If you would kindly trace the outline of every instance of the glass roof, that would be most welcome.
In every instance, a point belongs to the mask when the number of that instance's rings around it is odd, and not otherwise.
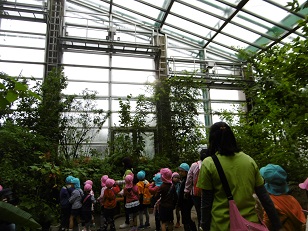
[[[201,50],[206,50],[207,59],[212,59],[237,61],[236,53],[238,48],[257,52],[275,44],[282,44],[289,42],[297,36],[304,38],[300,30],[296,27],[298,20],[308,15],[308,8],[304,8],[305,0],[298,0],[299,5],[303,8],[298,12],[291,12],[287,5],[290,0],[66,0],[65,22],[70,29],[77,25],[89,26],[97,30],[113,26],[117,27],[117,31],[128,30],[141,32],[136,40],[150,42],[154,31],[167,35],[169,43],[168,47],[184,49],[180,52],[188,52],[192,57],[197,58]],[[22,3],[29,6],[44,5],[47,0],[7,0],[6,3]],[[11,16],[23,14],[25,18],[34,11],[10,11]],[[44,16],[36,13],[33,17],[39,18]],[[101,31],[101,36],[107,37]]]
[[[307,15],[308,9],[306,8],[297,13],[293,13],[286,7],[289,0],[209,0],[144,0],[67,0],[68,9],[76,9],[85,8],[83,12],[101,13],[105,13],[105,20],[108,21],[111,15],[115,25],[122,23],[133,23],[141,28],[151,30],[156,30],[166,35],[175,42],[183,42],[199,49],[205,49],[211,54],[224,54],[224,58],[231,59],[236,59],[236,49],[240,48],[252,51],[259,51],[270,45],[287,43],[297,36],[302,36],[302,32],[295,28],[297,21]],[[90,16],[103,19],[102,15],[94,15]],[[302,5],[307,1],[299,0],[299,4]]]

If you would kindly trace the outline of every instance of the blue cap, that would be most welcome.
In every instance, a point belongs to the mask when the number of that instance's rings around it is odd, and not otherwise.
[[[279,195],[288,193],[289,189],[286,179],[287,179],[287,174],[283,168],[281,166],[272,164],[268,164],[260,169],[260,172],[265,181],[265,187],[269,193],[275,195]]]
[[[161,177],[161,173],[159,173],[155,174],[155,176],[153,177],[154,183],[155,181],[155,186],[156,186],[160,187],[162,184],[163,183]]]
[[[145,178],[145,171],[142,170],[138,172],[137,175],[138,180],[144,180]]]
[[[81,187],[80,186],[80,182],[79,178],[73,178],[72,180],[72,184],[74,184],[74,188],[76,189],[80,189]]]
[[[65,182],[68,184],[72,183],[72,181],[74,178],[74,177],[70,175],[71,176],[67,176]]]
[[[187,163],[183,163],[179,166],[179,170],[183,170],[188,172],[190,168],[188,164]]]

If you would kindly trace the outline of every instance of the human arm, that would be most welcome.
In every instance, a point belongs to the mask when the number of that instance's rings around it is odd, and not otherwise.
[[[78,191],[76,190],[74,190],[68,200],[69,200],[70,203],[73,204],[75,200],[79,197],[79,194],[75,193]]]
[[[116,180],[115,183],[116,184],[120,186],[126,185],[125,184],[125,180]]]
[[[97,202],[96,201],[94,195],[89,194],[91,195],[91,201],[93,204]]]
[[[187,197],[192,190],[193,187],[194,173],[196,169],[196,167],[198,167],[197,163],[193,163],[190,168],[187,174],[186,183],[185,181],[184,195]]]
[[[256,187],[255,188],[255,192],[259,199],[267,215],[272,227],[274,231],[282,231],[284,230],[281,223],[277,212],[275,208],[274,204],[271,199],[266,189],[265,189],[264,185]],[[269,223],[265,218],[265,224],[267,224]]]
[[[201,219],[200,224],[203,231],[209,231],[211,226],[211,220],[212,218],[211,213],[214,197],[214,191],[212,190],[204,190],[203,188],[202,192],[201,201]]]

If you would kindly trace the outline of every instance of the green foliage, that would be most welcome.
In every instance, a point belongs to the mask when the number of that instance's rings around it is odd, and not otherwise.
[[[28,82],[30,82],[21,76],[17,77],[11,77],[4,73],[0,72],[0,77],[1,81],[0,86],[0,118],[2,121],[2,123],[9,121],[19,124],[22,126],[29,126],[31,120],[36,117],[35,111],[33,114],[33,107],[26,105],[36,105],[40,102],[41,98],[38,90],[37,85],[31,88],[28,86]],[[14,105],[14,110],[12,109]]]
[[[120,120],[120,126],[113,128],[109,145],[110,154],[106,156],[111,159],[116,166],[122,165],[122,159],[126,156],[130,156],[134,163],[138,163],[141,157],[151,155],[145,151],[145,140],[146,132],[150,132],[154,129],[151,130],[149,124],[151,122],[147,117],[149,113],[153,110],[153,104],[143,95],[139,95],[136,100],[136,106],[132,114],[131,104],[132,96],[128,95],[125,102],[121,98],[119,102],[120,106],[119,114]]]
[[[110,111],[106,112],[102,109],[97,109],[96,96],[97,92],[90,91],[86,88],[78,98],[76,95],[67,97],[64,102],[64,106],[63,111],[60,117],[59,123],[60,137],[60,150],[65,159],[68,160],[72,158],[75,159],[81,156],[86,155],[86,156],[90,155],[90,148],[85,144],[90,144],[102,128],[107,119],[110,115]]]
[[[153,173],[163,166],[173,167],[184,161],[191,163],[199,157],[198,149],[201,143],[204,143],[204,139],[205,132],[201,129],[201,124],[198,120],[198,110],[203,105],[199,99],[201,98],[200,84],[195,81],[192,74],[186,72],[184,77],[175,77],[157,82],[153,88],[155,91],[153,98],[146,98],[143,94],[138,97],[136,103],[136,108],[133,113],[131,107],[132,95],[128,96],[125,102],[120,99],[120,128],[113,128],[112,139],[109,145],[111,152],[109,156],[116,163],[121,164],[122,157],[131,156],[135,163],[141,163],[136,167],[144,170],[146,169]],[[146,154],[144,135],[148,135],[152,132],[156,151],[153,161],[151,161],[152,167],[146,163],[152,158]],[[154,131],[149,125],[151,121],[147,121],[147,115],[155,111],[153,106],[156,106],[156,118],[157,126]],[[153,165],[157,159],[159,166]]]
[[[234,129],[243,150],[256,159],[260,166],[270,163],[278,164],[285,168],[289,175],[289,180],[299,181],[307,177],[305,170],[308,166],[308,148],[307,144],[308,134],[308,128],[307,124],[308,120],[307,112],[308,104],[308,87],[307,83],[308,75],[308,39],[295,38],[292,42],[281,46],[275,46],[263,53],[257,54],[245,53],[241,53],[248,63],[253,66],[255,81],[254,85],[248,85],[244,86],[248,104],[249,111],[246,115],[241,114],[239,122],[234,124]],[[303,31],[308,35],[307,24],[307,18],[306,23],[300,22],[303,27]]]
[[[33,215],[34,219],[44,226],[44,224],[49,224],[56,215],[55,210],[56,206],[55,199],[52,194],[51,190],[55,184],[54,178],[51,177],[52,172],[51,163],[46,162],[45,154],[39,151],[45,148],[46,143],[44,137],[34,133],[30,130],[7,122],[0,130],[0,158],[1,164],[0,168],[1,184],[5,187],[11,187],[16,197],[20,199],[19,207]],[[34,172],[31,166],[35,163],[44,166],[43,168],[39,168]]]
[[[169,153],[171,160],[177,160],[177,155],[180,162],[187,161],[192,162],[198,159],[199,155],[197,151],[198,148],[205,138],[205,134],[201,127],[201,123],[198,119],[198,110],[200,110],[202,106],[201,100],[201,86],[194,78],[194,74],[192,73],[185,72],[185,77],[176,76],[167,80],[166,83],[170,88],[171,123],[172,143],[172,153]]]
[[[63,111],[64,105],[61,100],[61,91],[66,88],[67,84],[66,82],[67,78],[65,77],[62,68],[53,68],[48,74],[45,78],[42,87],[42,93],[43,99],[41,103],[38,107],[39,118],[38,123],[36,127],[36,131],[47,139],[50,143],[49,150],[53,159],[56,160],[58,159],[58,144],[60,137],[59,122],[60,124],[60,113]]]

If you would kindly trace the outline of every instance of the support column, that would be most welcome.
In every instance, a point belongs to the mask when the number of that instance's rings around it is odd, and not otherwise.
[[[45,60],[46,64],[44,72],[44,78],[48,77],[48,73],[54,68],[57,68],[61,66],[63,53],[58,39],[62,34],[63,30],[62,29],[63,25],[65,0],[49,0],[48,3],[47,24],[46,39],[46,45]]]
[[[210,91],[208,88],[204,88],[203,90],[202,88],[202,99],[204,100],[203,104],[204,114],[205,112],[204,117],[205,125],[206,127],[210,127],[212,124],[211,104],[210,95]],[[199,52],[200,53],[199,58],[200,56],[200,60],[205,60],[206,55],[206,51],[205,49]],[[201,70],[207,70],[207,65],[205,64],[201,64],[200,67]]]
[[[154,37],[155,45],[159,46],[160,51],[160,55],[155,59],[156,70],[158,70],[157,78],[157,82],[155,88],[155,93],[157,100],[156,106],[157,120],[157,134],[155,148],[155,154],[162,156],[167,156],[171,158],[173,145],[172,132],[171,119],[170,94],[170,90],[169,86],[166,82],[168,72],[167,57],[167,36],[158,36]]]

